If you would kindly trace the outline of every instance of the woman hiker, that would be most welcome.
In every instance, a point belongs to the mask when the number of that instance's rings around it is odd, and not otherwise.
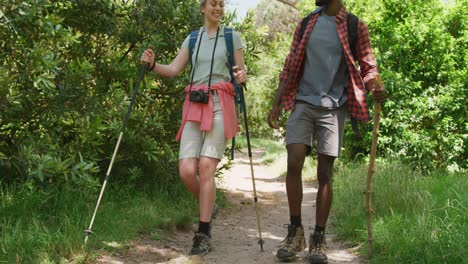
[[[210,252],[212,248],[211,244],[210,223],[215,204],[216,189],[214,176],[218,163],[222,159],[228,140],[234,137],[238,131],[238,124],[234,99],[235,89],[232,83],[231,72],[228,56],[228,50],[225,39],[225,27],[220,24],[224,11],[225,2],[221,0],[200,0],[200,10],[204,17],[204,26],[195,34],[187,36],[178,54],[171,64],[167,65],[160,64],[155,62],[155,52],[150,49],[145,50],[141,57],[141,61],[148,64],[152,71],[164,77],[176,77],[191,60],[192,66],[190,82],[185,89],[186,97],[183,108],[182,123],[175,140],[180,141],[179,160],[179,174],[183,183],[199,203],[199,226],[193,238],[193,245],[189,255],[202,255]],[[243,55],[243,47],[238,32],[229,31],[232,36],[234,63],[241,69],[233,75],[237,83],[246,83],[246,73]],[[197,41],[191,51],[191,37]]]

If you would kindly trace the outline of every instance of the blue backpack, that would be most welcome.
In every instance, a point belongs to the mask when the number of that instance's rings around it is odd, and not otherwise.
[[[224,27],[224,35],[227,51],[229,67],[231,78],[231,82],[235,88],[235,96],[234,100],[235,100],[236,109],[240,109],[241,114],[243,110],[241,106],[239,93],[239,89],[241,89],[235,80],[233,73],[232,67],[235,65],[234,58],[233,32],[233,28]],[[192,68],[193,66],[192,57],[195,47],[199,32],[199,30],[191,31],[189,42],[190,61]],[[234,154],[235,138],[232,139],[231,155],[231,159],[234,159]]]

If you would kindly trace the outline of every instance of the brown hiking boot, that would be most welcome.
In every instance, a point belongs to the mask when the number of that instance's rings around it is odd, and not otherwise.
[[[302,226],[287,225],[288,233],[286,237],[282,242],[282,244],[278,250],[276,256],[281,261],[290,261],[296,258],[296,253],[300,252],[306,248],[306,244],[304,234],[304,230]]]
[[[310,264],[324,264],[328,263],[328,260],[326,254],[326,242],[325,237],[323,232],[314,232],[314,233],[310,235],[309,250],[309,252],[307,256],[307,263]]]

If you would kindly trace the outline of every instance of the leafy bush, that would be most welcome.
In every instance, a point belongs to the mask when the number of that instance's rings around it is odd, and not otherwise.
[[[449,168],[453,170],[467,169],[467,146],[466,121],[467,109],[464,101],[467,91],[467,70],[464,66],[467,62],[467,31],[466,22],[460,12],[467,3],[466,0],[454,1],[444,4],[440,1],[381,1],[374,6],[379,14],[362,10],[370,1],[363,1],[349,6],[368,22],[385,84],[389,92],[389,99],[384,107],[380,147],[383,153],[393,158],[400,157],[426,172],[438,168]],[[362,146],[370,145],[370,136],[364,141]],[[412,12],[398,12],[404,9]]]
[[[197,27],[201,22],[197,1],[160,1],[156,4],[152,1],[138,1],[136,6],[130,1],[30,1],[6,1],[0,8],[0,133],[0,168],[2,179],[8,182],[31,180],[43,184],[84,181],[93,182],[98,174],[102,174],[108,166],[137,77],[141,51],[150,44],[154,46],[159,60],[165,62],[174,57],[180,44],[191,29]],[[148,75],[135,104],[113,171],[113,177],[120,181],[138,186],[150,183],[166,186],[174,181],[177,146],[174,138],[179,125],[181,104],[183,99],[182,88],[186,82],[186,77],[172,80]]]

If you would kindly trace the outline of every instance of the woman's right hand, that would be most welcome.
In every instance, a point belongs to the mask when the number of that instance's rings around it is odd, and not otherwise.
[[[155,55],[154,51],[150,48],[147,48],[143,53],[140,59],[141,63],[147,64],[149,68],[150,67],[151,68],[155,62]]]

